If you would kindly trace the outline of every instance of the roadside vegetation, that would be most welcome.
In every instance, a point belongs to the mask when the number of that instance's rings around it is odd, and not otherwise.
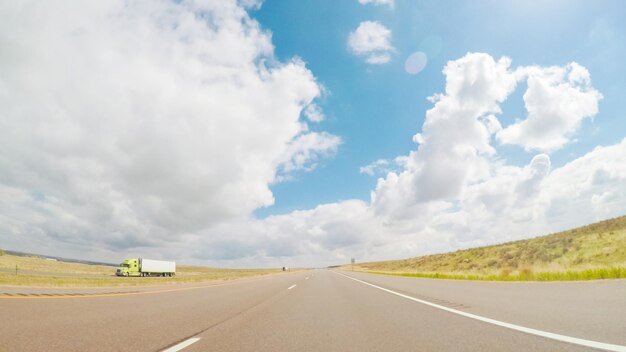
[[[55,287],[95,287],[128,286],[163,285],[182,283],[211,281],[216,280],[228,280],[279,273],[282,269],[225,269],[196,266],[177,266],[176,277],[115,277],[116,266],[94,265],[50,260],[36,256],[16,256],[3,253],[0,257],[0,285]]]
[[[391,275],[451,279],[522,281],[583,280],[617,278],[626,278],[626,215],[566,231],[545,236],[495,245],[456,251],[449,253],[424,256],[401,260],[354,264],[354,270]],[[352,266],[346,265],[342,269],[351,270]]]

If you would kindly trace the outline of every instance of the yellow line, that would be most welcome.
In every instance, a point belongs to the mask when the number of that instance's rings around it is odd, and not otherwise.
[[[174,289],[162,290],[151,291],[133,292],[109,293],[97,294],[71,295],[53,296],[10,296],[4,295],[0,296],[0,299],[52,299],[75,298],[85,298],[108,297],[123,296],[138,295],[147,294],[162,293],[180,291],[222,286],[229,285],[227,284],[218,284],[214,285],[195,287],[191,287]]]

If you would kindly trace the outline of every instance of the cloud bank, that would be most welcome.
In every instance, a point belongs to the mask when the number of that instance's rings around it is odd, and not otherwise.
[[[522,166],[511,165],[498,154],[501,133],[527,123],[539,116],[529,112],[528,118],[503,127],[498,118],[502,113],[500,106],[517,88],[519,82],[540,80],[557,71],[549,84],[551,99],[535,106],[542,111],[560,111],[561,105],[550,107],[550,103],[568,101],[575,95],[580,104],[588,104],[589,110],[576,116],[567,115],[572,120],[595,115],[601,94],[592,88],[588,74],[581,80],[569,78],[574,67],[583,68],[574,63],[559,67],[511,67],[512,60],[504,57],[497,60],[485,53],[470,53],[448,63],[442,71],[446,79],[445,91],[429,98],[433,105],[427,112],[421,131],[415,135],[416,149],[393,160],[377,160],[361,168],[360,172],[373,175],[387,171],[386,175],[379,178],[368,202],[352,200],[320,205],[312,209],[250,221],[239,226],[250,233],[249,241],[256,243],[257,250],[238,260],[261,261],[292,261],[298,263],[347,263],[351,257],[373,260],[406,257],[519,239],[529,236],[543,234],[622,214],[626,208],[626,139],[615,145],[600,147],[560,167],[553,167],[549,153],[542,152],[531,155],[527,164]],[[556,126],[552,132],[515,142],[527,150],[533,150],[535,145],[551,145],[555,140],[568,141],[580,125],[561,124],[564,114],[544,114],[539,118],[546,127]],[[537,94],[535,85],[528,83],[524,97]],[[553,148],[537,148],[548,152]]]
[[[109,1],[97,4],[65,1],[50,3],[7,2],[0,10],[0,41],[3,47],[0,63],[0,177],[4,246],[28,241],[35,235],[40,246],[49,240],[63,243],[120,248],[157,246],[228,220],[248,217],[254,209],[273,204],[274,198],[268,186],[295,171],[312,169],[321,158],[334,152],[341,140],[330,133],[310,131],[303,114],[311,122],[323,121],[323,114],[313,101],[321,94],[321,87],[302,61],[296,58],[284,63],[274,58],[270,33],[263,31],[236,1],[182,2],[161,1],[141,2]]]

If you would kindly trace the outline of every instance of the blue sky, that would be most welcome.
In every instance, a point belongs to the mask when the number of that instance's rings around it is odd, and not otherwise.
[[[264,1],[260,10],[251,13],[271,33],[277,56],[284,60],[294,56],[300,56],[330,93],[320,103],[328,117],[319,127],[343,137],[344,141],[335,157],[323,162],[322,166],[310,172],[300,172],[290,181],[272,186],[276,204],[256,211],[259,217],[313,207],[317,204],[352,198],[367,200],[376,178],[359,173],[359,168],[375,160],[393,158],[415,148],[410,138],[421,128],[426,111],[433,106],[425,98],[444,89],[444,78],[441,72],[447,61],[456,59],[468,52],[484,52],[496,57],[507,56],[513,59],[513,66],[532,65],[562,65],[575,61],[586,67],[591,73],[593,84],[604,95],[599,114],[576,133],[577,141],[551,155],[553,165],[559,166],[599,145],[613,144],[623,138],[626,130],[621,101],[626,82],[615,77],[626,77],[626,68],[621,63],[626,54],[626,46],[621,38],[626,31],[622,18],[626,11],[626,4],[619,1],[588,2],[582,1],[503,2],[499,1],[462,2],[396,1],[394,8],[387,6],[362,5],[356,1]],[[379,21],[392,31],[392,44],[395,49],[390,62],[384,65],[370,65],[351,53],[347,46],[348,35],[364,20]],[[439,41],[441,49],[429,55],[426,68],[417,75],[408,75],[404,69],[405,59],[414,52],[426,50],[428,41]],[[519,88],[504,104],[501,120],[504,126],[525,115],[522,97],[523,89]],[[499,150],[509,163],[520,166],[527,164],[534,155],[517,146],[500,146]]]
[[[10,2],[0,8],[0,244],[7,249],[102,261],[122,261],[126,256],[174,259],[184,263],[236,267],[271,266],[319,266],[358,261],[403,258],[532,237],[626,214],[626,123],[624,118],[626,5],[623,1],[517,1],[269,0],[171,1],[128,2],[123,0],[78,3],[62,0],[54,3]]]

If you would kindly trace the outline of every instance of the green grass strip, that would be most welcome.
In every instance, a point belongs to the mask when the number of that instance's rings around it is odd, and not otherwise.
[[[469,275],[455,274],[433,273],[397,273],[369,271],[358,271],[362,272],[383,275],[425,278],[459,280],[499,281],[577,281],[607,279],[615,279],[626,278],[626,268],[622,267],[613,267],[609,268],[603,268],[589,269],[581,271],[549,272],[527,273],[512,275]]]

